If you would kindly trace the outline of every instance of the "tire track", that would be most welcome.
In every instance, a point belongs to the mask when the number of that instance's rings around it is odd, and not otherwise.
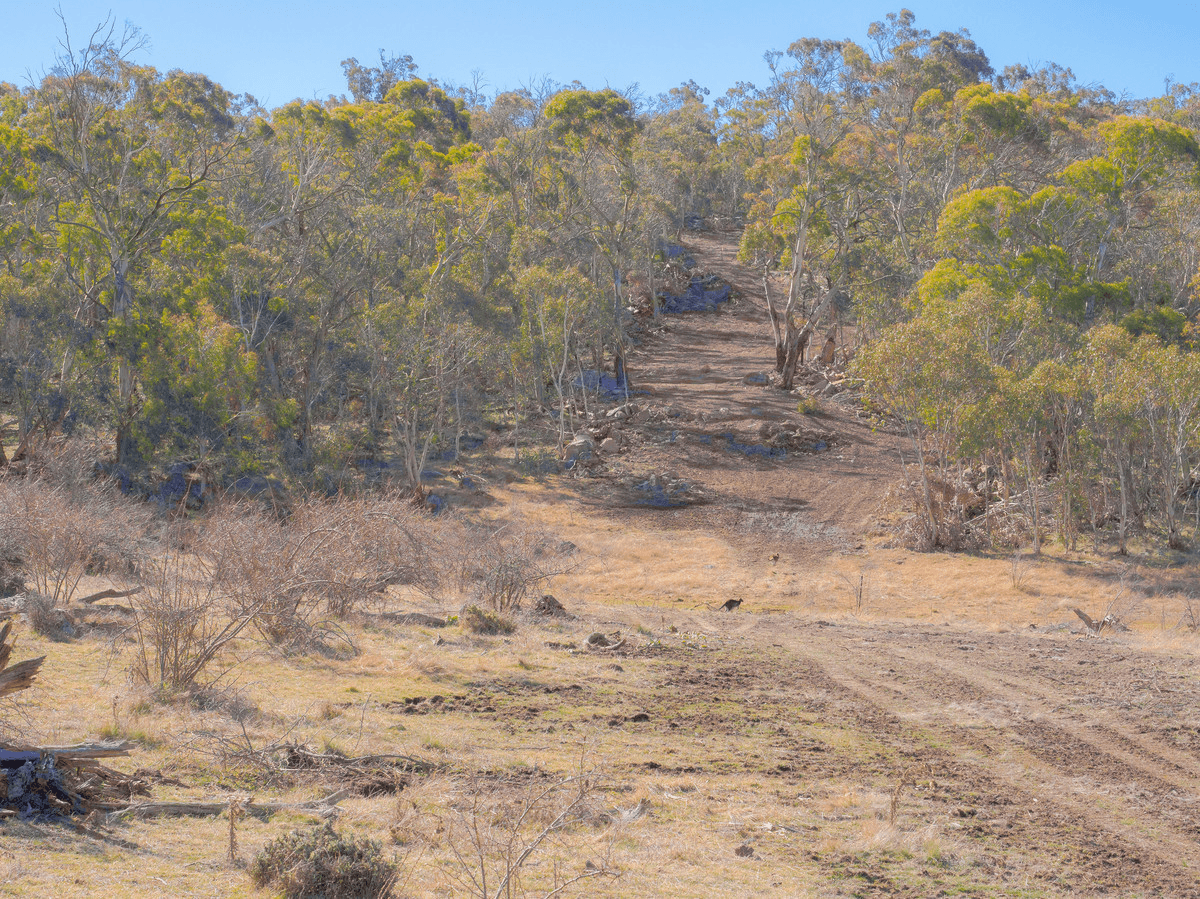
[[[1106,851],[1115,857],[1141,860],[1126,887],[1169,886],[1172,895],[1200,896],[1194,872],[1200,865],[1200,850],[1187,817],[1194,810],[1188,797],[1172,796],[1172,785],[1063,732],[1054,722],[1027,723],[1015,729],[963,727],[929,712],[930,700],[987,699],[992,694],[933,665],[923,670],[912,665],[907,673],[925,675],[900,682],[882,682],[862,673],[880,667],[879,650],[892,647],[875,643],[869,654],[834,635],[791,650],[822,671],[824,680],[903,723],[902,729],[925,730],[951,745],[951,749],[927,748],[923,754],[951,771],[964,772],[971,782],[993,784],[1026,808],[1040,808],[1038,826],[1061,840],[1066,836],[1062,822],[1069,821],[1084,833],[1074,844],[1081,859]],[[1085,759],[1089,776],[1131,785],[1124,796],[1106,795],[1101,802],[1077,798],[1062,787],[1094,795],[1094,788],[1078,776]],[[1086,866],[1078,866],[1075,876],[1091,877]],[[1149,795],[1151,803],[1134,803],[1142,795]],[[891,656],[903,665],[904,660],[899,654]]]
[[[1200,797],[1200,761],[1190,754],[1151,738],[1130,725],[1111,720],[1081,724],[1071,718],[1056,716],[1056,706],[1062,698],[1061,690],[1051,690],[1034,682],[1030,676],[1021,677],[989,667],[969,666],[949,658],[888,646],[888,650],[907,663],[938,668],[963,683],[999,695],[1019,696],[1028,710],[1024,717],[1030,721],[1053,719],[1055,727],[1098,752],[1104,753],[1163,782],[1176,789],[1186,791],[1194,798]]]

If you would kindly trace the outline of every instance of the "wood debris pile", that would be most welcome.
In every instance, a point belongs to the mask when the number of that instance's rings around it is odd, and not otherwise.
[[[99,759],[128,755],[130,744],[109,742],[62,747],[36,747],[0,742],[0,817],[18,816],[24,819],[45,819],[124,807],[132,797],[148,793],[148,782],[138,775],[128,775],[106,767]],[[14,643],[10,620],[0,627],[0,697],[17,693],[31,686],[46,657],[42,657],[9,664]]]

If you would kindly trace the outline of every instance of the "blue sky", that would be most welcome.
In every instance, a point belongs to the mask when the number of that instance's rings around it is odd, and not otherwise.
[[[139,27],[151,41],[139,60],[165,70],[176,68],[203,72],[232,91],[252,93],[267,106],[345,91],[339,61],[350,56],[374,64],[380,50],[412,55],[422,75],[468,84],[476,70],[489,90],[518,87],[547,77],[565,83],[577,79],[590,88],[639,86],[651,96],[692,78],[718,96],[737,81],[766,82],[763,51],[783,48],[799,37],[849,38],[864,43],[868,24],[902,5],[830,0],[694,0],[689,4],[626,0],[598,3],[528,1],[518,4],[447,0],[443,4],[365,0],[332,4],[207,0],[203,2],[62,0],[61,8],[76,44],[109,14]],[[1078,79],[1137,97],[1160,94],[1167,75],[1181,82],[1200,81],[1200,58],[1194,42],[1200,31],[1200,4],[1162,2],[1081,4],[1087,11],[1053,0],[976,4],[946,1],[911,2],[917,25],[935,32],[966,27],[997,69],[1012,63],[1038,64],[1051,61],[1072,68]],[[63,32],[52,2],[6,0],[0,37],[0,79],[23,85],[52,65]]]

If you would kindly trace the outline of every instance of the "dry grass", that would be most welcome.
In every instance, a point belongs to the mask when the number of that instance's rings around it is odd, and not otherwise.
[[[514,839],[504,823],[529,805],[535,789],[575,775],[582,752],[603,770],[569,825],[537,845],[521,881],[536,896],[593,865],[620,876],[592,876],[574,894],[596,896],[832,895],[827,873],[845,856],[920,880],[922,869],[970,883],[974,855],[955,834],[931,791],[909,778],[890,812],[906,764],[888,759],[876,734],[838,729],[823,721],[824,688],[813,686],[810,709],[796,709],[786,724],[797,745],[818,742],[850,763],[829,779],[768,775],[775,763],[759,742],[765,725],[749,723],[745,732],[696,729],[679,738],[656,712],[646,727],[610,722],[639,711],[646,685],[678,671],[718,671],[727,660],[758,649],[739,635],[764,622],[779,621],[777,631],[831,619],[866,628],[915,621],[983,632],[1071,623],[1073,604],[1100,612],[1118,604],[1135,632],[1122,638],[1157,653],[1194,652],[1196,637],[1186,624],[1190,596],[1178,587],[1181,572],[1147,566],[1133,573],[1120,560],[1047,550],[1022,584],[1014,586],[1010,557],[927,554],[876,548],[820,556],[796,546],[773,560],[738,535],[688,533],[595,513],[538,487],[504,490],[485,522],[493,530],[515,520],[578,546],[569,567],[547,583],[577,619],[538,620],[519,613],[514,635],[472,635],[466,629],[344,623],[354,654],[282,653],[246,631],[215,653],[212,670],[228,670],[224,693],[159,702],[129,678],[140,662],[135,635],[87,634],[69,643],[22,633],[22,653],[48,656],[45,675],[23,699],[25,733],[34,742],[64,743],[120,733],[142,742],[132,763],[179,778],[189,786],[155,785],[157,798],[256,795],[308,798],[335,790],[336,779],[265,778],[262,772],[214,749],[224,740],[262,747],[284,739],[345,754],[404,753],[438,766],[394,796],[348,797],[338,826],[380,841],[401,864],[404,895],[436,897],[469,894],[470,870],[498,871],[562,809],[564,793],[541,805]],[[1,822],[0,894],[22,896],[252,895],[245,872],[227,862],[228,820],[131,821],[108,831],[108,842],[51,825]],[[397,581],[380,592],[338,593],[355,607],[456,611],[464,597],[452,578],[396,574],[406,540],[419,536],[412,520],[369,545],[394,547],[370,559],[341,535],[375,518],[343,508],[324,520],[343,565],[312,577],[335,587],[356,584],[365,572],[391,571]],[[296,814],[238,821],[237,840],[242,859],[303,822]],[[322,527],[316,506],[267,550],[294,551],[297,534],[314,541]],[[581,648],[591,630],[626,634],[633,652],[618,656]],[[230,581],[264,591],[298,575],[264,566]],[[250,555],[241,512],[226,518],[219,545]],[[327,593],[313,589],[302,606],[310,622],[332,615]],[[736,614],[710,610],[735,590],[747,600]],[[740,714],[716,689],[705,699],[715,714]],[[462,523],[440,523],[423,548],[454,534]],[[191,549],[232,565],[196,532]],[[985,726],[990,709],[981,709],[970,726]],[[83,576],[79,590],[107,582]]]

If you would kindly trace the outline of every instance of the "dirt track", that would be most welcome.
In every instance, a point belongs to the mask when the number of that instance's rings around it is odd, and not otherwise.
[[[613,463],[626,470],[670,472],[715,491],[716,501],[707,507],[647,513],[668,526],[730,532],[765,514],[777,526],[781,515],[795,519],[786,523],[827,546],[853,544],[878,511],[886,488],[900,480],[901,440],[894,434],[874,426],[848,395],[822,400],[815,415],[799,415],[797,396],[763,384],[746,384],[747,376],[765,376],[773,370],[774,351],[765,298],[759,277],[736,261],[736,237],[712,233],[691,235],[686,248],[696,256],[699,271],[715,274],[734,286],[738,296],[718,312],[663,316],[666,331],[651,331],[631,356],[630,367],[636,388],[648,403],[681,411],[692,420],[691,427],[673,422],[627,432],[627,453]],[[729,451],[721,435],[727,431],[749,436],[773,424],[816,429],[836,435],[830,445],[812,453],[790,453],[784,458],[756,458]]]
[[[579,673],[580,681],[552,687],[527,679],[491,686],[464,706],[535,742],[544,733],[607,730],[604,745],[616,773],[661,784],[667,794],[688,777],[758,781],[762,794],[791,795],[789,819],[755,841],[758,858],[782,868],[798,862],[818,874],[822,895],[888,896],[979,895],[1200,896],[1200,819],[1200,724],[1195,711],[1200,686],[1194,659],[1166,657],[1095,639],[1020,633],[988,634],[934,627],[802,621],[792,616],[707,613],[679,616],[677,637],[641,642],[600,677]],[[852,851],[860,827],[888,819],[887,798],[903,779],[895,833],[935,833],[949,846],[941,867],[901,851]],[[877,799],[831,808],[839,795],[857,792]],[[567,657],[557,674],[569,678],[576,664]],[[792,895],[783,880],[778,895]]]
[[[701,652],[664,641],[635,653],[640,674],[621,677],[620,697],[584,691],[572,700],[630,736],[628,766],[654,777],[749,772],[798,785],[816,795],[824,787],[864,789],[886,797],[905,779],[902,829],[934,828],[971,855],[970,870],[953,872],[911,862],[902,854],[822,851],[820,834],[838,826],[821,817],[773,846],[780,859],[808,851],[806,864],[819,866],[829,895],[930,896],[944,889],[974,895],[1200,896],[1200,672],[1194,660],[1141,651],[1132,642],[1024,632],[1006,634],[931,626],[817,622],[751,612],[675,617],[678,631],[702,634],[712,643]],[[766,460],[735,458],[715,445],[666,443],[654,427],[633,434],[621,464],[632,469],[670,471],[703,482],[721,498],[714,506],[644,513],[671,527],[730,531],[748,514],[772,512],[826,527],[826,538],[793,541],[793,552],[861,540],[886,488],[900,481],[900,437],[872,427],[850,402],[825,401],[817,418],[840,438],[829,452]],[[634,377],[656,402],[681,407],[719,428],[797,419],[796,398],[771,387],[747,385],[745,376],[770,371],[773,352],[764,298],[754,276],[736,262],[733,240],[709,234],[688,241],[703,270],[721,275],[742,294],[722,312],[669,317],[668,331],[646,341],[633,358]],[[668,758],[638,758],[637,727],[683,742]],[[648,723],[628,724],[635,709],[649,716]]]

